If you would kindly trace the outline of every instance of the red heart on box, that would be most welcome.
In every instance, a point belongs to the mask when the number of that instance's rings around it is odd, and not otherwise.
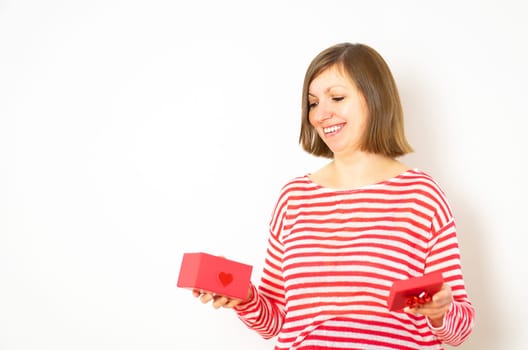
[[[220,281],[224,287],[230,284],[233,280],[233,276],[231,273],[221,272],[220,272],[218,276]]]

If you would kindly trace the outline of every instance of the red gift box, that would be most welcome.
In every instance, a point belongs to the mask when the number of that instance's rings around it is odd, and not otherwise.
[[[182,288],[197,289],[236,299],[246,300],[253,266],[206,253],[199,252],[197,253],[184,253],[180,269],[177,286]]]
[[[440,290],[444,281],[441,272],[433,272],[419,277],[415,277],[404,280],[395,281],[392,285],[388,299],[388,308],[392,311],[397,311],[401,310],[405,307],[427,302],[436,293]]]

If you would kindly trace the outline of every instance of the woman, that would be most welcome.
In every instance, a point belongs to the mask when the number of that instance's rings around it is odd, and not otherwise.
[[[453,213],[442,190],[432,177],[420,170],[410,168],[396,159],[412,151],[404,135],[403,114],[398,91],[388,65],[374,49],[362,44],[341,43],[328,48],[315,57],[306,72],[302,96],[302,121],[299,141],[304,150],[314,155],[329,158],[329,163],[316,172],[294,178],[283,187],[272,215],[265,265],[259,286],[250,285],[247,299],[242,301],[195,290],[193,294],[205,303],[212,301],[214,307],[233,308],[246,325],[266,338],[277,337],[276,349],[442,349],[442,344],[458,345],[465,341],[472,331],[475,311],[465,291]],[[406,308],[402,311],[389,311],[386,303],[393,281],[419,276],[436,271],[442,272],[444,284],[428,303]]]

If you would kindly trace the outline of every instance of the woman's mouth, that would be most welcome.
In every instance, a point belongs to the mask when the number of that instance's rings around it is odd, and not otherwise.
[[[326,136],[329,136],[335,134],[344,127],[344,123],[342,124],[340,124],[327,127],[323,128],[323,131]]]

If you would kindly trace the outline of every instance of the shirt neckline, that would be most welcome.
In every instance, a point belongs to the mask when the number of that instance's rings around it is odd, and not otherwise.
[[[306,173],[304,176],[305,180],[316,188],[322,190],[332,192],[348,193],[353,192],[358,192],[371,189],[391,183],[395,182],[406,177],[411,174],[415,174],[419,172],[419,170],[415,168],[409,168],[403,172],[390,178],[381,181],[366,185],[354,188],[337,188],[323,185],[313,181],[310,177],[311,173]]]

